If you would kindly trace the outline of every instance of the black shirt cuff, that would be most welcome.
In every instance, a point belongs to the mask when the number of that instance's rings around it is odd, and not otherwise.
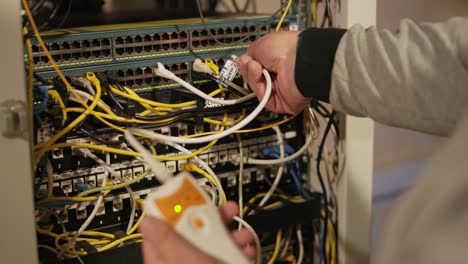
[[[297,49],[295,69],[295,79],[297,87],[304,97],[311,97],[320,101],[329,102],[330,91],[331,87],[331,79],[336,50],[342,37],[347,31],[343,29],[336,29],[332,28],[328,29],[310,28],[301,33],[298,40]]]

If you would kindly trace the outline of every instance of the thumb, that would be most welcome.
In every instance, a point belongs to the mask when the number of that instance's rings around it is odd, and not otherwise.
[[[262,69],[263,69],[260,63],[254,60],[248,55],[243,55],[238,57],[236,61],[240,72],[244,80],[252,89],[260,100],[262,99],[265,93],[266,82],[263,78]]]

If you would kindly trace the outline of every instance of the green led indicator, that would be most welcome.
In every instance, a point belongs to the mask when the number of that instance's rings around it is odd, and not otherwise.
[[[176,204],[173,209],[175,213],[180,213],[182,210],[182,206],[180,204]]]

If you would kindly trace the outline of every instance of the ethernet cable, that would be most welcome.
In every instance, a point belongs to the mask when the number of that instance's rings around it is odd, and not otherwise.
[[[244,220],[236,216],[234,216],[233,220],[237,222],[246,228],[247,230],[253,234],[256,247],[256,254],[257,252],[256,260],[255,264],[261,264],[262,262],[262,251],[261,242],[256,232],[250,224]]]
[[[126,98],[131,99],[140,103],[144,103],[154,107],[178,108],[181,108],[193,106],[197,103],[196,102],[195,100],[176,104],[170,104],[158,102],[146,99],[141,97],[137,94],[131,89],[127,87],[124,87],[124,88],[126,92],[124,92],[116,88],[114,87],[116,86],[110,85],[112,92],[118,95]],[[216,92],[215,94],[219,93],[220,92]]]
[[[228,85],[237,91],[245,96],[249,94],[250,94],[250,92],[227,79],[222,78],[217,72],[213,71],[213,70],[209,65],[197,58],[197,59],[194,60],[192,69],[197,72],[204,73],[205,73],[220,81],[221,81]]]
[[[304,243],[302,235],[302,229],[301,225],[298,225],[297,228],[296,232],[298,245],[299,249],[299,253],[296,264],[302,264],[304,257]]]
[[[91,223],[94,219],[103,201],[104,195],[104,193],[101,193],[98,198],[91,213],[86,220],[80,227],[76,233],[72,238],[66,245],[66,247],[73,246],[76,240],[81,234],[84,230],[86,230]],[[94,160],[98,160],[99,158],[92,153],[89,149],[79,149],[79,151],[83,154],[85,158],[88,157]],[[103,177],[102,186],[106,186],[109,174],[109,170],[106,170]],[[110,155],[108,152],[106,155],[106,159],[105,164],[110,167]],[[63,251],[62,252],[66,252],[66,249]]]
[[[49,95],[53,100],[57,102],[62,112],[62,116],[63,120],[67,120],[67,114],[65,110],[65,108],[66,108],[62,99],[59,94],[56,90],[51,90],[49,89],[48,91]]]
[[[37,209],[40,211],[41,210],[43,210],[50,214],[56,218],[58,224],[60,224],[62,229],[65,234],[65,238],[68,240],[69,239],[67,230],[62,220],[54,210],[46,209],[38,207]],[[51,232],[51,231],[53,227],[52,225],[51,228],[47,230],[43,233],[42,234],[53,237],[59,236],[56,234]],[[80,264],[84,264],[84,263],[80,257],[76,252],[75,248],[73,246],[72,251],[72,253],[74,253]],[[41,229],[37,226],[36,228],[39,234],[40,232],[41,234]],[[59,249],[59,245],[55,248]]]
[[[246,157],[245,162],[245,163],[249,164],[262,165],[268,165],[283,164],[291,161],[296,159],[306,152],[313,140],[312,132],[312,130],[311,133],[306,135],[306,139],[304,145],[297,151],[293,154],[287,157],[278,159],[255,159],[250,157]],[[316,127],[311,125],[311,131],[314,127]]]
[[[95,92],[94,95],[80,90],[76,90],[76,93],[86,102],[88,102],[88,100],[93,101],[95,97]],[[102,99],[99,99],[97,107],[101,108],[103,110],[110,115],[117,116],[114,112],[110,110],[110,106],[105,103]],[[90,87],[87,89],[92,89],[92,87],[91,83],[87,80],[83,78],[79,78],[77,82],[78,83],[85,87]],[[80,101],[73,96],[71,94],[69,97],[70,100],[75,102],[79,102]]]
[[[277,122],[263,126],[255,128],[238,130],[233,133],[237,134],[248,133],[261,131],[269,129],[275,126],[278,126],[288,122],[294,119],[298,115],[294,115]],[[204,132],[186,136],[183,137],[190,138],[194,138],[208,135],[212,135],[217,133],[219,132],[214,131],[210,131],[208,132]],[[241,120],[234,122],[237,123]]]
[[[76,78],[72,78],[72,83],[74,82],[78,82],[76,83],[80,84],[85,88],[86,88],[91,96],[95,96],[95,92],[90,82],[84,78],[82,77],[74,77]],[[76,90],[77,94],[81,94],[77,91],[81,91],[80,90]]]
[[[92,111],[95,106],[94,102],[89,106],[82,100],[79,97],[76,93],[74,89],[65,77],[58,66],[56,62],[50,53],[39,32],[38,28],[35,22],[32,14],[27,0],[22,0],[24,10],[35,36],[36,36],[38,42],[52,66],[57,73],[59,77],[65,85],[67,89],[76,97],[80,100],[80,104],[82,104],[86,111],[64,129],[57,134],[45,144],[41,145],[41,148],[35,156],[35,164],[37,164],[42,156],[44,155],[48,147],[52,145],[61,137],[72,129],[79,123]],[[98,89],[96,86],[96,92],[98,95]]]
[[[152,138],[161,142],[172,142],[180,144],[195,144],[208,142],[213,140],[222,138],[229,135],[242,128],[251,122],[264,108],[270,97],[272,90],[272,84],[271,79],[269,73],[265,70],[263,70],[263,74],[266,80],[266,88],[264,96],[256,108],[246,117],[241,121],[233,126],[219,133],[202,137],[192,138],[184,138],[180,137],[168,136],[151,131],[143,129],[130,128],[129,130],[146,136]]]
[[[283,13],[275,29],[276,33],[277,32],[280,30],[283,23],[288,13],[290,8],[293,1],[291,0],[289,0]]]
[[[218,199],[218,205],[222,205],[226,199],[226,196],[218,177],[207,163],[202,160],[197,156],[196,155],[192,157],[198,164],[201,167],[208,173],[210,174],[216,183],[215,185],[218,190],[219,194],[223,199]],[[166,142],[166,144],[182,152],[187,154],[191,153],[189,150],[182,146],[176,143],[170,142]]]
[[[273,196],[282,198],[283,199],[287,200],[294,203],[299,203],[304,202],[304,199],[300,197],[289,197],[285,195],[281,194],[274,194]],[[258,193],[248,201],[248,204],[250,205],[254,203],[257,200],[265,196],[267,194],[265,193]],[[245,214],[249,208],[248,207],[248,206],[244,206],[243,210]],[[272,205],[271,207],[273,207]]]
[[[54,254],[54,255],[58,255],[58,251],[52,247],[47,245],[41,244],[39,244],[37,245],[38,249],[42,249],[40,248],[48,250]]]
[[[282,235],[282,230],[280,229],[277,233],[276,240],[275,244],[274,251],[270,259],[267,263],[270,264],[274,264],[278,256],[279,252],[280,246]]]
[[[200,168],[195,165],[196,164],[190,163],[185,163],[183,169],[190,172],[194,171],[202,175],[209,180],[210,183],[214,185],[214,187],[216,187],[218,192],[222,197],[222,203],[226,203],[227,202],[227,198],[222,187],[223,186],[218,185],[217,182],[219,183],[219,179],[218,181],[214,178],[218,177],[216,175],[212,175]],[[214,197],[218,197],[216,196],[211,196]]]
[[[128,143],[140,154],[143,159],[148,165],[151,170],[160,183],[163,184],[168,180],[174,176],[165,165],[161,162],[154,158],[151,152],[146,149],[135,137],[130,131],[127,130],[123,133]]]
[[[127,185],[128,186],[124,186],[124,187],[128,193],[131,201],[131,208],[132,208],[128,225],[127,227],[127,231],[130,230],[134,222],[134,220],[136,209],[136,196],[132,189]],[[105,162],[95,155],[89,155],[88,153],[88,157],[92,159],[105,169],[107,171],[108,171],[113,178],[118,179],[122,182],[124,181],[118,173],[110,166]],[[81,198],[85,198],[87,197],[83,197]]]
[[[135,224],[126,234],[129,235],[133,234],[138,228],[140,225],[145,216],[145,212],[143,211]]]
[[[107,152],[126,156],[139,157],[142,155],[137,152],[110,147],[88,143],[76,142],[68,142],[66,143],[58,143],[51,146],[51,149],[57,149],[69,147],[87,148],[99,151]],[[176,156],[168,156],[158,155],[154,156],[156,159],[166,161],[175,161],[189,159],[205,151],[215,144],[217,142],[211,142],[203,147],[195,151],[191,152],[189,151],[186,155]],[[169,145],[169,142],[164,143]]]
[[[282,250],[279,255],[280,258],[284,258],[285,257],[287,252],[289,248],[289,245],[291,241],[292,232],[292,228],[289,228],[287,232],[287,234],[285,238],[284,239],[284,244],[282,246]]]
[[[177,118],[177,116],[159,120],[152,121],[148,121],[131,118],[121,117],[123,116],[109,115],[110,114],[94,111],[93,112],[89,113],[95,117],[100,117],[106,119],[111,120],[122,123],[126,123],[147,124],[165,124],[163,123],[169,122]],[[82,108],[66,108],[65,111],[67,112],[71,112],[82,113],[86,110]]]
[[[217,99],[210,96],[178,77],[173,73],[165,68],[163,64],[158,63],[158,67],[154,69],[154,73],[159,76],[168,79],[173,80],[184,87],[198,96],[206,100],[216,104],[223,105],[231,105],[243,103],[256,97],[255,93],[251,93],[245,96],[238,99],[224,100]]]
[[[249,164],[264,165],[268,165],[283,164],[291,161],[298,158],[299,157],[305,152],[310,145],[312,141],[312,137],[307,135],[305,144],[296,152],[293,154],[285,158],[275,159],[256,159],[248,157],[246,158],[245,163]]]
[[[119,184],[108,185],[106,186],[93,188],[79,193],[76,197],[85,197],[92,193],[108,191],[124,188],[126,186],[128,186],[138,182],[144,179],[150,175],[152,170],[148,170],[137,177],[134,178],[134,179],[118,183]]]
[[[270,188],[262,199],[259,204],[260,207],[263,207],[273,194],[278,186],[282,177],[284,170],[284,164],[280,164],[280,166],[278,169],[277,174],[275,178],[273,183]],[[280,152],[280,159],[283,159],[285,155],[284,143],[283,136],[279,127],[275,126],[273,129],[277,135]]]
[[[142,212],[137,221],[132,227],[129,231],[126,232],[127,235],[131,235],[132,234],[137,230],[145,216],[145,213],[142,208]],[[141,209],[144,205],[144,199],[137,199],[137,205],[141,207]]]
[[[48,150],[51,145],[52,145],[63,136],[74,128],[86,118],[94,109],[97,105],[99,101],[101,94],[101,87],[99,81],[93,73],[88,72],[86,76],[93,83],[96,88],[96,95],[89,108],[85,102],[86,110],[82,113],[62,130],[55,134],[51,139],[46,142],[42,144],[36,145],[35,148],[38,149],[35,155],[36,164],[40,159]]]

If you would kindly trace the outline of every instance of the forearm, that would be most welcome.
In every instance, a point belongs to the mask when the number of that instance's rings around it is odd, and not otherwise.
[[[457,122],[459,113],[463,110],[468,100],[468,40],[468,19],[453,19],[447,22],[438,24],[424,24],[419,26],[408,20],[402,21],[398,34],[385,30],[379,31],[374,27],[365,29],[360,26],[353,26],[340,40],[334,59],[333,68],[330,73],[330,85],[322,84],[317,87],[304,87],[308,84],[297,80],[298,69],[304,66],[299,59],[296,64],[296,81],[301,91],[309,91],[308,95],[326,101],[323,95],[328,93],[330,102],[336,109],[352,115],[369,117],[386,124],[442,135],[450,134]],[[298,58],[305,48],[298,45]],[[311,44],[308,49],[314,49]],[[314,76],[312,71],[309,76]]]

